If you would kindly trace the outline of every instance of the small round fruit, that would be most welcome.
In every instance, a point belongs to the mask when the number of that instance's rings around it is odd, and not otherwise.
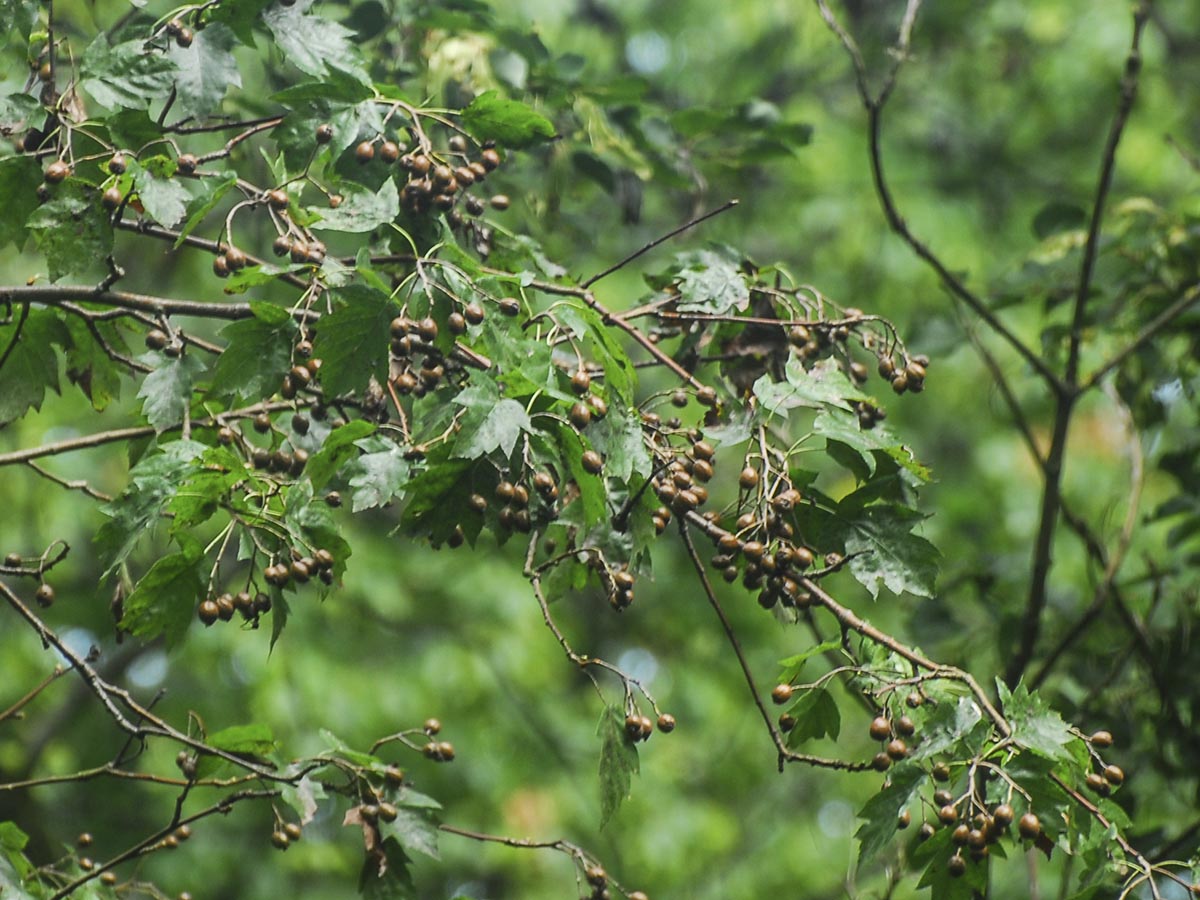
[[[315,139],[318,144],[326,144],[333,140],[334,133],[332,125],[327,123],[323,123],[318,125],[315,131]]]
[[[501,158],[498,152],[493,148],[488,148],[483,151],[480,157],[480,161],[484,167],[490,172],[498,168],[501,163]]]
[[[970,830],[966,824],[959,824],[954,829],[951,836],[951,841],[957,846],[965,846],[968,842]]]
[[[585,871],[585,876],[588,882],[595,887],[603,887],[607,881],[607,872],[600,866],[589,866]]]
[[[127,161],[124,155],[120,153],[115,153],[108,162],[108,169],[111,174],[121,175],[127,170]]]
[[[923,704],[924,700],[921,694],[917,692],[912,692],[907,695],[905,702],[907,706],[911,709],[919,708]]]
[[[756,487],[759,483],[760,477],[758,471],[752,467],[746,466],[742,471],[739,477],[739,485],[746,490],[750,490]]]
[[[123,194],[119,187],[114,185],[106,189],[101,196],[101,204],[104,209],[110,211],[116,210],[120,205],[123,198]]]
[[[452,761],[455,757],[455,750],[452,743],[444,741],[436,744],[441,761]]]
[[[400,158],[400,147],[394,142],[389,140],[382,143],[379,151],[380,159],[387,164],[393,164]]]
[[[1112,735],[1109,731],[1101,730],[1092,734],[1089,739],[1093,746],[1102,749],[1106,749],[1112,746],[1114,740]]]
[[[599,475],[603,468],[603,459],[597,451],[593,450],[588,450],[583,453],[581,459],[581,464],[584,470],[589,473],[595,475]]]
[[[657,719],[657,726],[659,730],[664,733],[670,733],[676,728],[676,721],[674,716],[663,712]]]
[[[932,837],[936,832],[936,828],[930,823],[924,822],[918,832],[918,838],[922,841],[926,841]]]
[[[1031,840],[1037,838],[1041,832],[1041,825],[1039,817],[1031,812],[1026,812],[1020,819],[1018,823],[1018,829],[1020,834],[1023,839]]]
[[[274,241],[272,245],[272,251],[275,256],[280,257],[288,255],[292,251],[293,241],[289,235],[279,235]]]
[[[152,329],[145,336],[144,341],[147,348],[151,350],[160,351],[166,347],[169,342],[169,337],[163,331],[156,329]]]
[[[468,323],[475,325],[481,324],[485,317],[485,312],[482,306],[477,302],[472,301],[463,310],[463,314]]]
[[[186,49],[191,46],[194,40],[194,33],[190,28],[184,27],[175,35],[175,42],[181,49]]]
[[[178,171],[183,174],[188,175],[193,174],[196,170],[199,164],[198,158],[194,154],[186,153],[178,157],[176,162]]]
[[[788,702],[791,698],[794,692],[792,685],[784,683],[780,683],[774,687],[771,694],[773,702],[777,704],[782,704]]]
[[[221,254],[216,256],[213,260],[212,267],[213,273],[220,278],[225,278],[229,276],[232,270],[225,255]]]
[[[878,741],[887,740],[891,735],[891,725],[889,721],[886,717],[881,716],[874,718],[870,725],[869,732],[872,739]]]
[[[627,895],[627,900],[648,900],[648,896],[644,892],[640,891],[633,891]]]
[[[283,826],[283,830],[291,842],[299,841],[302,836],[302,829],[299,824],[292,822],[288,822]]]
[[[516,317],[520,312],[520,303],[516,298],[508,297],[501,299],[498,303],[498,308],[503,315],[510,317]]]
[[[428,718],[423,724],[423,729],[426,734],[431,736],[440,733],[442,726],[441,722],[436,718]]]
[[[20,567],[23,562],[23,558],[19,553],[11,552],[5,556],[4,563],[8,567],[13,568]]]
[[[931,768],[931,774],[934,780],[938,782],[946,782],[950,779],[951,773],[949,765],[944,762],[938,762]]]
[[[1089,789],[1100,796],[1108,796],[1111,791],[1111,786],[1100,773],[1091,772],[1086,777],[1086,784]]]
[[[1113,786],[1119,786],[1125,781],[1125,774],[1121,768],[1115,765],[1107,765],[1103,772],[1103,777],[1107,783]]]
[[[217,603],[211,599],[206,599],[199,604],[198,612],[198,616],[205,626],[210,626],[216,622],[220,616],[220,609]]]
[[[77,836],[76,842],[79,847],[89,847],[93,842],[93,835],[88,832],[83,832]]]
[[[289,194],[284,190],[280,189],[276,189],[268,192],[267,196],[268,202],[272,209],[279,211],[287,209],[290,202]]]
[[[582,396],[588,393],[590,389],[591,377],[587,370],[580,368],[571,376],[571,386],[573,391],[577,394]]]
[[[958,812],[956,807],[952,804],[946,804],[939,808],[937,815],[939,820],[944,824],[949,825],[955,823],[958,819]]]
[[[236,247],[231,246],[224,254],[226,262],[231,271],[238,271],[244,268],[247,264],[248,260],[246,255],[243,251]]]
[[[359,163],[364,164],[368,163],[375,157],[375,150],[374,143],[369,140],[364,140],[357,145],[355,149],[355,157]]]
[[[45,181],[50,184],[57,184],[62,182],[68,178],[72,173],[71,167],[65,160],[57,159],[46,168],[44,175]]]
[[[878,772],[884,772],[890,767],[892,760],[886,753],[881,752],[876,754],[872,759],[871,765],[874,770]]]
[[[42,582],[37,588],[35,594],[35,599],[38,604],[43,607],[48,607],[52,605],[55,599],[55,591],[49,584]]]
[[[282,831],[276,830],[271,834],[271,841],[274,847],[281,850],[286,850],[290,844],[290,840],[287,835],[287,834]]]
[[[717,397],[715,390],[708,386],[701,386],[696,393],[696,399],[699,404],[706,407],[713,407],[716,405]]]
[[[916,729],[914,721],[909,716],[902,716],[895,721],[895,726],[897,734],[908,738],[914,734]]]
[[[897,824],[897,828],[901,830],[906,829],[911,823],[911,813],[907,808],[901,811],[898,817]]]
[[[960,855],[956,854],[949,859],[947,866],[947,870],[951,877],[957,878],[962,876],[966,870],[966,861]]]
[[[489,202],[493,209],[503,212],[510,208],[511,202],[509,196],[504,194],[496,194],[491,197]]]
[[[993,820],[996,825],[1001,828],[1006,828],[1013,822],[1015,815],[1014,811],[1011,805],[1004,803],[999,805],[993,810],[992,815]]]
[[[397,807],[390,803],[386,802],[379,802],[379,819],[385,822],[391,822],[396,820],[399,814]]]
[[[898,738],[889,742],[886,748],[887,755],[894,760],[901,760],[907,757],[908,753],[908,747],[904,740]]]

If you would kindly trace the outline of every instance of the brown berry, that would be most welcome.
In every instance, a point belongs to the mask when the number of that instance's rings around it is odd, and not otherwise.
[[[55,159],[46,169],[44,175],[45,181],[50,184],[57,184],[62,182],[68,178],[72,173],[71,166],[65,161],[61,159]]]
[[[908,754],[908,747],[904,740],[898,738],[889,742],[886,748],[886,753],[894,760],[903,760]]]
[[[1089,739],[1092,745],[1100,749],[1106,749],[1112,746],[1114,740],[1112,733],[1102,730],[1093,733]]]
[[[1029,840],[1037,838],[1041,832],[1041,824],[1039,818],[1031,812],[1027,812],[1020,819],[1018,823],[1018,829],[1022,838]]]
[[[357,145],[355,149],[355,157],[359,163],[364,164],[368,163],[375,157],[375,150],[373,141],[368,140],[364,140]]]
[[[1125,774],[1121,768],[1115,765],[1107,765],[1103,772],[1103,776],[1107,783],[1113,786],[1119,786],[1125,781]]]
[[[55,599],[55,591],[49,584],[42,582],[35,591],[35,599],[39,606],[46,608],[52,605]]]
[[[872,739],[878,741],[887,740],[891,735],[891,724],[886,717],[880,716],[873,719],[870,725],[869,732]]]
[[[788,702],[793,695],[794,689],[791,684],[781,683],[774,687],[771,694],[773,702],[777,704],[782,704]]]
[[[318,125],[315,131],[315,139],[318,144],[326,144],[332,141],[334,134],[333,127],[327,123],[323,123]]]
[[[581,464],[584,470],[589,473],[595,475],[600,474],[603,468],[603,459],[597,451],[593,450],[588,450],[583,453],[581,459]]]

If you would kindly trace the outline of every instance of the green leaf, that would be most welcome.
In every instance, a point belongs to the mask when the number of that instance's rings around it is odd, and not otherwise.
[[[146,49],[142,40],[133,40],[110,47],[106,36],[102,34],[85,50],[81,63],[82,86],[99,104],[110,108],[123,107],[146,110],[151,100],[165,96],[170,90],[178,73],[175,62],[160,54]]]
[[[53,345],[66,346],[70,341],[69,332],[53,311],[41,309],[25,309],[13,306],[9,320],[0,326],[0,357],[7,355],[0,373],[0,426],[23,416],[29,408],[40,409],[44,398],[46,388],[59,391],[59,362]]]
[[[308,209],[317,216],[310,226],[312,229],[354,233],[368,232],[396,218],[400,211],[398,192],[393,178],[388,178],[376,193],[352,182],[343,182],[338,189],[343,198],[342,202],[335,210],[327,207]]]
[[[851,411],[850,400],[866,400],[870,398],[856,388],[842,371],[836,360],[831,358],[819,361],[807,370],[796,357],[792,355],[787,362],[785,372],[786,382],[774,382],[768,375],[761,376],[752,388],[763,411],[786,418],[788,410],[799,407],[821,409],[828,405]]]
[[[1063,761],[1074,761],[1068,746],[1074,739],[1067,725],[1057,712],[1049,708],[1038,694],[1029,692],[1022,682],[1011,693],[1001,679],[997,679],[997,690],[1002,709],[1013,730],[1012,737],[1016,743],[1043,757]]]
[[[330,66],[343,71],[358,66],[359,56],[353,40],[354,32],[322,16],[304,14],[311,5],[311,0],[303,0],[292,5],[277,3],[263,11],[262,19],[286,58],[299,69],[307,74],[320,77],[330,71]]]
[[[398,806],[395,820],[388,822],[380,820],[378,824],[382,836],[395,838],[408,852],[419,852],[436,859],[440,858],[438,847],[438,828],[429,810]]]
[[[506,147],[522,148],[554,139],[557,135],[553,124],[543,116],[524,104],[517,101],[501,97],[497,91],[491,89],[476,97],[461,113],[461,121],[465,129],[479,140],[494,140]]]
[[[354,488],[352,511],[358,512],[364,509],[383,506],[402,490],[408,479],[410,467],[399,448],[389,442],[379,441],[390,445],[386,449],[365,454],[359,457],[350,468],[349,484]]]
[[[236,172],[226,172],[220,174],[195,180],[192,184],[197,193],[188,201],[188,218],[180,230],[180,234],[173,245],[176,249],[182,245],[185,239],[218,205],[224,197],[237,183]]]
[[[841,639],[834,638],[816,645],[798,654],[780,660],[779,664],[783,670],[778,682],[785,683],[793,681],[803,668],[807,660],[831,651],[840,652],[842,648]]]
[[[631,792],[632,776],[640,771],[637,749],[626,735],[624,717],[615,706],[607,706],[601,716],[597,732],[602,741],[599,769],[601,800],[601,828],[605,827]]]
[[[821,686],[804,692],[798,699],[789,706],[787,712],[796,719],[796,724],[787,735],[787,746],[794,749],[807,740],[828,737],[836,740],[840,732],[840,712],[836,703],[830,692]]]
[[[103,411],[114,398],[119,396],[121,384],[120,371],[83,320],[72,315],[65,324],[70,334],[70,344],[66,354],[66,370],[68,379],[79,387],[88,398],[96,411]],[[119,351],[127,350],[117,327],[111,322],[97,321],[92,323],[110,347]]]
[[[0,847],[7,851],[22,851],[28,843],[29,837],[13,821],[2,821],[0,825]]]
[[[203,363],[193,355],[184,354],[174,359],[163,357],[159,359],[160,365],[144,378],[137,396],[144,399],[142,411],[147,421],[158,433],[181,422],[186,408],[190,405],[194,379],[204,368]]]
[[[0,196],[5,198],[4,216],[0,216],[0,248],[13,242],[19,248],[24,242],[26,235],[26,223],[39,207],[36,191],[32,186],[38,185],[42,177],[42,171],[36,159],[31,156],[14,156],[0,159]]]
[[[183,48],[173,45],[167,56],[178,68],[174,83],[176,95],[172,110],[174,114],[183,118],[203,119],[217,108],[230,87],[240,87],[242,82],[236,59],[231,52],[237,40],[233,30],[219,22],[214,22],[195,32],[191,47]]]
[[[210,449],[197,441],[179,440],[160,445],[157,452],[147,454],[130,472],[130,484],[117,499],[100,507],[100,511],[111,519],[100,528],[96,538],[101,557],[110,565],[104,573],[105,578],[125,559],[151,524],[157,520],[163,506],[174,494],[192,468],[192,461]]]
[[[374,424],[361,419],[357,419],[331,431],[325,440],[320,451],[311,457],[305,469],[306,476],[315,490],[323,487],[336,472],[348,461],[359,455],[359,451],[354,443],[376,432],[376,428]]]
[[[898,830],[899,817],[917,795],[926,776],[925,772],[920,766],[910,763],[902,763],[893,768],[889,776],[889,784],[867,802],[857,815],[863,823],[855,834],[860,845],[857,866],[860,871],[877,853],[888,845]]]
[[[239,0],[235,3],[221,3],[207,9],[207,14],[210,22],[220,22],[228,26],[243,45],[255,47],[254,27],[258,22],[262,10],[271,4],[274,0]]]
[[[862,457],[870,472],[874,473],[876,465],[874,451],[879,451],[892,458],[895,462],[922,482],[928,482],[931,476],[927,468],[916,462],[911,451],[900,443],[884,425],[878,423],[871,429],[862,429],[855,414],[835,407],[827,406],[817,415],[812,427],[813,432],[838,441],[857,451]]]
[[[131,160],[128,164],[130,173],[133,178],[138,197],[149,216],[157,222],[167,228],[172,228],[183,219],[186,214],[188,205],[192,198],[190,193],[179,180],[168,177],[160,177],[155,173],[156,169],[169,171],[170,167],[164,157],[149,159],[150,165],[141,165]],[[153,164],[160,160],[164,162],[162,166]]]
[[[218,505],[229,493],[233,486],[245,479],[245,473],[241,459],[225,447],[214,447],[205,451],[199,459],[194,461],[184,475],[184,479],[167,505],[167,510],[173,515],[169,529],[172,534],[184,531],[208,519],[216,512]]]
[[[273,324],[263,320],[257,313],[254,317],[233,322],[223,328],[220,334],[228,343],[218,360],[213,374],[211,391],[213,395],[256,400],[274,395],[291,365],[291,354],[298,328],[286,310],[260,302],[257,306],[282,313],[283,321]]]
[[[738,268],[738,260],[730,250],[715,250],[690,251],[676,255],[676,263],[679,267],[676,283],[680,296],[677,306],[680,311],[722,315],[745,310],[749,307],[749,289],[744,276]]]
[[[417,896],[409,868],[410,860],[397,839],[389,837],[382,842],[379,852],[366,855],[360,875],[358,889],[364,900],[416,900]]]
[[[271,729],[266,724],[258,723],[229,727],[207,736],[205,743],[212,747],[231,753],[265,756],[273,752],[276,745]]]
[[[940,553],[927,539],[911,533],[911,528],[924,518],[921,514],[902,506],[889,504],[868,506],[846,518],[846,503],[839,507],[841,535],[847,553],[859,554],[849,561],[849,569],[856,579],[868,589],[873,597],[877,597],[880,583],[896,594],[907,592],[924,597],[933,597]]]
[[[27,226],[34,235],[39,249],[47,256],[49,278],[54,282],[68,275],[82,273],[99,265],[112,251],[113,233],[108,214],[97,201],[95,190],[76,179],[71,179],[57,186],[54,199],[44,204],[29,217]]]
[[[342,303],[333,313],[322,318],[315,346],[315,354],[323,359],[320,382],[330,395],[363,390],[373,375],[381,385],[386,381],[389,350],[389,327],[391,319],[398,313],[398,307],[386,293],[372,288],[353,284],[339,289],[335,294]]]
[[[176,645],[193,620],[195,603],[203,596],[204,590],[202,567],[203,554],[200,545],[192,539],[187,542],[183,551],[161,557],[138,582],[133,591],[125,600],[121,627],[134,635],[149,640],[164,634],[169,647]]]
[[[495,382],[486,376],[473,377],[473,386],[465,389],[455,396],[453,403],[465,407],[466,412],[461,421],[461,429],[453,451],[455,456],[474,459],[501,448],[506,458],[511,455],[521,434],[532,430],[532,423],[522,404],[512,399],[499,399]]]

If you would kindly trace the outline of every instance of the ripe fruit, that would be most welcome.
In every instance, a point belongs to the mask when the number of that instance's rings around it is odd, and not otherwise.
[[[498,303],[498,307],[501,313],[506,316],[514,317],[520,314],[520,302],[515,298],[509,297],[501,299]]]
[[[280,235],[274,241],[272,245],[272,251],[275,256],[280,257],[288,255],[292,249],[292,239],[287,235]]]
[[[492,171],[499,167],[501,160],[499,153],[493,148],[488,148],[481,152],[480,161],[486,170]]]
[[[966,862],[960,855],[956,854],[949,859],[947,866],[947,870],[950,875],[955,878],[960,877],[966,872]]]
[[[1005,828],[1011,824],[1014,819],[1014,810],[1009,804],[1005,803],[997,806],[992,813],[994,823],[1001,828]]]
[[[752,467],[748,466],[742,470],[739,479],[739,484],[743,489],[748,490],[755,488],[759,483],[759,474],[757,470]]]
[[[1125,779],[1125,775],[1122,769],[1115,765],[1108,765],[1103,772],[1103,777],[1110,785],[1117,786],[1121,785]]]
[[[291,841],[295,842],[300,840],[302,836],[302,830],[301,826],[293,822],[288,822],[283,827],[283,831]]]
[[[911,709],[919,708],[924,702],[922,695],[916,692],[912,692],[907,695],[905,702],[907,706]]]
[[[934,792],[933,799],[934,805],[940,807],[945,806],[954,802],[954,795],[949,791],[944,789],[940,789]]]
[[[399,159],[400,153],[400,148],[394,141],[384,141],[380,147],[379,155],[381,160],[388,164],[394,163]]]
[[[423,729],[427,735],[431,736],[440,733],[442,726],[439,720],[435,718],[428,718],[423,725]]]
[[[899,815],[897,822],[897,827],[902,830],[907,828],[911,823],[911,814],[908,809],[904,809]]]
[[[790,700],[793,694],[793,688],[790,684],[782,683],[775,686],[771,694],[773,702],[777,704],[782,704]]]
[[[229,276],[231,272],[231,268],[225,255],[222,254],[215,257],[212,264],[212,268],[215,275],[220,278],[225,278]]]
[[[48,584],[43,582],[37,588],[35,594],[35,599],[38,604],[44,608],[51,606],[55,599],[55,590]]]
[[[584,369],[579,369],[571,376],[571,386],[573,391],[577,394],[582,395],[587,394],[590,388],[591,378],[588,372]]]
[[[936,830],[932,823],[924,822],[918,832],[918,839],[925,842],[935,834]]]
[[[355,157],[360,164],[364,164],[368,163],[374,158],[375,152],[374,143],[368,139],[359,143],[355,149]]]
[[[278,210],[284,210],[289,206],[290,200],[289,196],[286,191],[279,189],[268,191],[267,198],[271,208]]]
[[[463,309],[463,314],[468,323],[475,325],[481,324],[485,317],[485,312],[482,306],[476,302],[471,302]]]
[[[101,204],[104,209],[111,211],[118,208],[123,198],[121,190],[117,186],[112,186],[105,190],[101,197]]]
[[[1086,780],[1086,784],[1088,788],[1100,796],[1108,796],[1111,791],[1110,785],[1101,774],[1093,772],[1087,775]]]
[[[118,175],[123,174],[127,168],[127,161],[123,154],[117,152],[109,161],[107,165],[110,173]]]
[[[880,752],[873,757],[871,765],[875,771],[882,772],[886,771],[891,766],[891,759],[886,753]]]
[[[248,261],[245,253],[237,247],[230,247],[224,254],[227,264],[232,271],[238,271],[244,268]]]
[[[290,840],[284,832],[276,830],[271,834],[271,842],[277,849],[286,850],[290,844]]]
[[[315,139],[318,144],[328,144],[333,138],[334,134],[332,126],[326,122],[318,125],[315,131]]]
[[[494,209],[498,211],[506,211],[510,206],[510,199],[507,195],[501,194],[496,194],[491,197],[489,202]]]
[[[904,737],[912,736],[915,732],[915,723],[909,716],[901,716],[895,723],[896,733]]]
[[[23,559],[19,553],[11,552],[5,556],[5,560],[4,562],[6,566],[14,568],[22,565]]]
[[[891,733],[891,726],[889,720],[882,716],[874,718],[870,725],[869,732],[872,739],[878,741],[882,741],[888,739]]]
[[[1102,730],[1093,733],[1089,739],[1093,746],[1102,749],[1106,749],[1112,746],[1113,742],[1113,735],[1107,731]]]
[[[951,773],[950,767],[945,762],[939,762],[934,765],[931,770],[931,774],[934,780],[940,782],[945,782],[949,780]]]
[[[664,733],[670,733],[676,728],[676,721],[673,715],[664,713],[659,716],[657,722],[657,726],[660,731]]]
[[[597,451],[593,450],[588,450],[583,453],[581,459],[581,465],[586,472],[596,475],[600,474],[603,468],[603,459]]]
[[[939,808],[938,813],[938,819],[944,824],[949,825],[955,823],[958,818],[958,812],[956,807],[952,804],[946,804]]]
[[[198,159],[194,154],[186,153],[180,155],[177,160],[177,170],[181,173],[187,175],[194,173],[199,163]]]
[[[46,182],[53,184],[57,184],[62,182],[72,174],[71,166],[65,160],[57,159],[50,164],[46,169],[44,175]]]
[[[886,750],[888,756],[894,760],[900,760],[905,758],[908,754],[908,747],[904,740],[897,738],[888,743]]]
[[[697,390],[696,397],[697,402],[703,406],[710,407],[714,407],[716,404],[717,397],[714,389],[708,386],[703,386]]]
[[[600,887],[604,886],[607,880],[607,873],[601,866],[588,866],[585,872],[585,877],[590,884],[596,887]]]
[[[1018,829],[1020,834],[1023,839],[1031,840],[1037,838],[1041,832],[1041,826],[1039,818],[1031,812],[1028,812],[1021,817],[1018,823]]]
[[[220,610],[216,602],[211,599],[206,599],[200,603],[198,610],[199,619],[203,622],[205,626],[210,626],[216,622],[220,614]]]

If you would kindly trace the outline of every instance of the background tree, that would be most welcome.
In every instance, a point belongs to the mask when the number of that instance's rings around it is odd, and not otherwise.
[[[210,3],[181,7],[2,0],[7,65],[0,124],[14,142],[1,158],[0,413],[4,486],[5,683],[0,723],[0,886],[13,896],[342,895],[355,881],[367,896],[857,896],[1185,896],[1197,879],[1194,651],[1187,630],[1196,602],[1196,178],[1197,10],[1185,2],[841,5],[773,9],[696,1],[650,5]]]

